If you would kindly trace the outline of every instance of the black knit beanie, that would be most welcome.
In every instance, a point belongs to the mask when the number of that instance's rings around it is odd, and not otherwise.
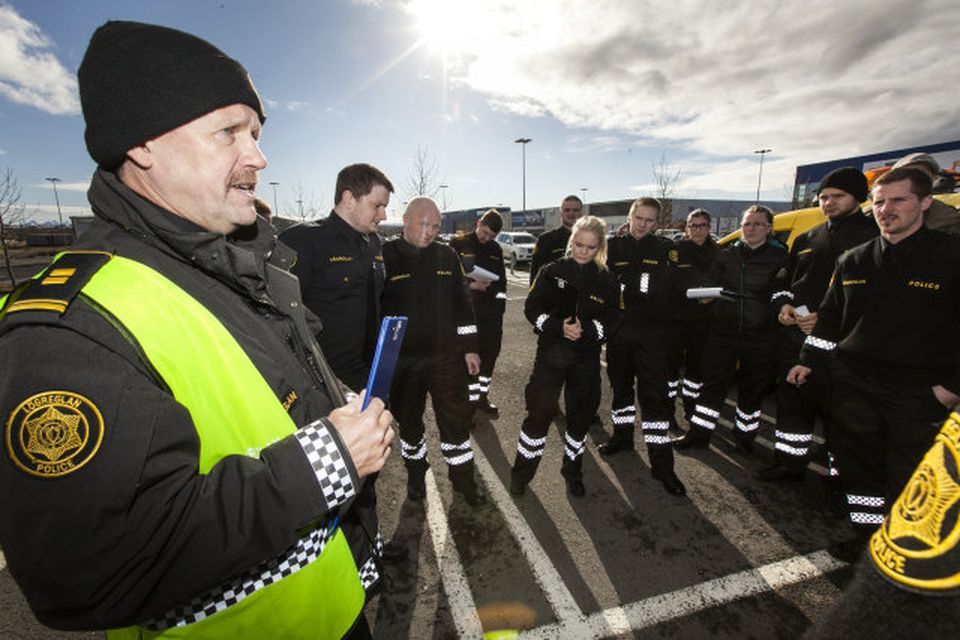
[[[217,109],[234,104],[245,104],[256,111],[262,124],[266,117],[257,92],[245,69],[240,64],[206,41],[181,31],[165,27],[133,22],[110,21],[94,32],[78,72],[79,87],[82,109],[86,125],[85,140],[90,155],[103,169],[114,170],[122,163],[128,150]]]
[[[820,183],[818,188],[818,192],[825,188],[834,188],[839,189],[848,193],[856,198],[857,202],[864,202],[867,198],[869,191],[867,179],[863,172],[853,167],[843,167],[835,170],[826,175]]]

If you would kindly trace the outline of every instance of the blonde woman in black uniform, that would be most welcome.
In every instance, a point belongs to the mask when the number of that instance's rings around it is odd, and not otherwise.
[[[566,385],[566,430],[564,435],[565,453],[561,471],[570,494],[579,497],[585,494],[581,468],[587,430],[600,402],[600,347],[620,321],[619,285],[606,266],[606,224],[597,217],[587,216],[578,220],[572,230],[564,258],[554,261],[540,270],[532,285],[525,304],[525,314],[539,336],[536,360],[525,393],[527,412],[518,441],[517,453],[511,476],[511,494],[521,496],[534,476],[543,454],[547,431],[554,415],[561,390]]]

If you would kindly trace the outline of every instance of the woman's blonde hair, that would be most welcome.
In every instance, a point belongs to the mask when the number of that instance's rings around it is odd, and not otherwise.
[[[595,216],[587,215],[578,219],[572,228],[570,237],[567,246],[565,256],[569,258],[572,254],[572,247],[573,239],[579,231],[588,231],[594,233],[598,240],[599,244],[599,249],[594,257],[594,261],[600,270],[606,270],[607,250],[607,237],[606,239],[607,225],[603,220]]]

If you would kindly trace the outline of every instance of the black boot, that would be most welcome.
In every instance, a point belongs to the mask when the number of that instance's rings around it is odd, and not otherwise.
[[[606,442],[598,446],[598,452],[606,458],[622,451],[631,451],[634,449],[633,442],[634,429],[629,427],[614,427],[614,431],[612,437]]]
[[[736,452],[746,456],[751,456],[753,453],[753,442],[754,438],[752,434],[745,433],[738,430],[735,433],[735,448]]]
[[[491,402],[486,394],[482,394],[476,405],[477,410],[481,411],[490,415],[494,419],[499,418],[499,408]]]
[[[582,481],[582,457],[572,460],[565,455],[562,462],[561,473],[565,480],[568,493],[575,497],[581,497],[585,495],[585,488]]]
[[[673,445],[679,449],[687,449],[696,448],[705,449],[709,447],[710,443],[710,432],[703,429],[692,428],[682,437],[673,441]]]
[[[482,486],[477,480],[475,476],[473,465],[469,463],[450,468],[449,475],[454,492],[460,494],[470,507],[476,507],[486,502],[486,496]]]
[[[425,478],[425,470],[418,472],[412,469],[408,469],[407,490],[407,498],[412,501],[417,502],[423,501],[426,495]]]
[[[669,494],[679,496],[686,495],[686,488],[676,475],[674,471],[673,449],[668,445],[648,445],[651,463],[651,473],[653,477],[662,483],[664,488]]]

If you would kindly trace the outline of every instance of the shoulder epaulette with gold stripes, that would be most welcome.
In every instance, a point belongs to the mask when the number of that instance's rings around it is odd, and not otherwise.
[[[70,251],[59,254],[47,268],[28,283],[11,294],[5,307],[0,312],[0,318],[10,314],[27,311],[46,311],[62,315],[76,296],[93,275],[113,257],[110,253],[95,251]]]

